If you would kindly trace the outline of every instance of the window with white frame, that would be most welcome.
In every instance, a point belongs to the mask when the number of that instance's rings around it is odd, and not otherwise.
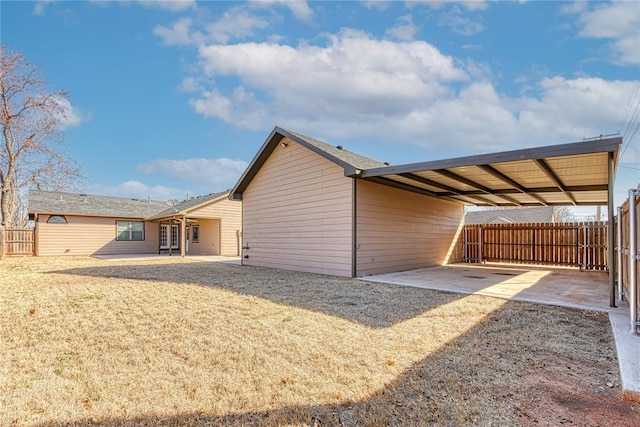
[[[144,240],[144,221],[116,221],[117,231],[116,240],[121,241],[140,241]]]
[[[190,240],[194,243],[198,243],[199,239],[199,226],[195,225],[191,227],[192,233],[192,240]]]

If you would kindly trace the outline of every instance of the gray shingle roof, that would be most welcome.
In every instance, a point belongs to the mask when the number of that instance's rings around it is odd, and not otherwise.
[[[170,202],[164,201],[146,200],[61,192],[55,192],[36,190],[30,190],[29,195],[29,213],[96,216],[126,218],[154,219],[170,215],[177,212],[182,212],[212,200],[225,196],[228,192],[213,193],[208,195],[189,199],[172,206]]]
[[[491,209],[474,211],[470,211],[465,214],[465,224],[495,224],[518,223],[552,223],[554,220],[554,207],[535,207],[533,208],[495,209]]]
[[[271,154],[277,145],[280,144],[284,137],[296,142],[319,155],[336,164],[344,168],[345,172],[345,176],[353,176],[366,169],[386,167],[386,164],[350,151],[338,146],[331,145],[313,138],[291,131],[276,126],[258,152],[252,161],[236,184],[230,194],[230,198],[238,200],[242,198],[242,194]]]
[[[284,129],[282,130],[302,140],[324,152],[358,169],[364,169],[382,167],[387,166],[382,162],[378,161],[350,151],[342,147],[338,148],[338,147],[292,131]]]
[[[155,219],[167,216],[173,215],[173,214],[190,210],[190,209],[214,200],[218,199],[229,194],[229,190],[223,192],[213,193],[203,196],[194,197],[181,202],[173,206],[156,213],[147,219]]]
[[[73,193],[32,190],[29,193],[29,213],[42,213],[66,215],[72,215],[103,216],[129,218],[145,218],[167,208],[168,202],[149,200],[90,195]]]

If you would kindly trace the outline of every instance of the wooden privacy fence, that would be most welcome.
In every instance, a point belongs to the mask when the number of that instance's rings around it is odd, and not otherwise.
[[[34,255],[35,249],[35,231],[33,228],[25,229],[4,229],[0,227],[0,258],[5,255],[9,256],[14,255]]]
[[[585,270],[608,270],[607,222],[585,222],[583,223],[540,223],[518,224],[466,224],[463,231],[464,245],[464,262],[489,262],[579,267]]]

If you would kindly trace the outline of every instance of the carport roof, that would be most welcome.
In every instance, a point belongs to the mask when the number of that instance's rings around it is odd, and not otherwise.
[[[476,206],[523,206],[608,205],[608,191],[613,179],[622,138],[615,137],[564,144],[442,160],[373,168],[360,171],[358,176],[363,179],[427,195],[446,198]]]
[[[469,205],[486,206],[553,206],[576,205],[608,205],[609,190],[612,185],[622,137],[605,138],[552,146],[547,146],[442,160],[391,166],[349,151],[340,146],[334,146],[286,129],[275,127],[230,194],[231,199],[241,199],[244,191],[275,148],[285,138],[292,140],[344,168],[345,176],[366,180],[426,195],[449,199]]]

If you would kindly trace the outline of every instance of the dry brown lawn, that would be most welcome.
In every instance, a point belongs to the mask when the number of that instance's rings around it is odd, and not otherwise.
[[[343,426],[436,425],[609,425],[624,426],[639,425],[640,405],[621,401],[617,359],[608,320],[605,314],[500,300],[481,296],[468,296],[331,277],[176,258],[139,261],[105,261],[84,257],[76,258],[11,258],[0,261],[0,425],[339,425]]]

